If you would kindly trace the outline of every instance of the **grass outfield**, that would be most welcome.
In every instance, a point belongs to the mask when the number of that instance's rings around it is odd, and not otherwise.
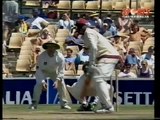
[[[134,105],[126,106],[123,105],[119,106],[118,111],[119,112],[116,112],[108,114],[99,114],[91,112],[77,112],[76,110],[78,107],[78,105],[72,105],[72,109],[70,110],[68,110],[60,109],[59,105],[39,105],[37,110],[32,110],[28,109],[28,105],[3,105],[3,120],[44,120],[111,120],[115,119],[113,120],[123,119],[121,120],[127,119],[131,120],[132,119],[137,119],[141,120],[146,119],[153,119],[154,117],[154,106],[138,106]]]

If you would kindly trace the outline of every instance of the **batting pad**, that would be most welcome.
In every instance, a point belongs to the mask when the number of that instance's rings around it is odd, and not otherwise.
[[[66,84],[67,89],[74,98],[79,101],[82,102],[81,98],[80,97],[82,91],[85,81],[87,78],[85,75],[81,75],[83,76],[80,76],[79,80],[71,86],[67,85]],[[96,96],[96,91],[93,87],[89,87],[88,87],[86,92],[85,90],[85,96]]]

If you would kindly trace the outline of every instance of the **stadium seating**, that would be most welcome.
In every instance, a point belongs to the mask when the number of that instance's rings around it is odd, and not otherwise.
[[[80,76],[84,74],[83,70],[77,70],[77,75]]]
[[[23,45],[22,47],[21,45],[21,51],[24,50],[33,50],[33,46],[28,45],[27,47],[27,45]]]
[[[97,9],[98,10],[99,9],[99,5],[100,5],[98,1],[88,1],[86,4],[86,9],[88,10]]]
[[[20,55],[29,55],[33,56],[33,51],[31,50],[21,50],[20,53]]]
[[[16,32],[12,32],[11,37],[21,37],[22,39],[22,41],[24,41],[25,35],[22,33]]]
[[[25,5],[28,6],[40,6],[40,2],[37,0],[38,1],[31,0],[33,1],[29,0],[26,0],[26,1]]]
[[[78,55],[79,51],[79,47],[77,46],[68,46],[65,48],[69,48],[73,50],[73,54],[75,57],[77,53]]]
[[[55,37],[55,39],[58,43],[61,42],[65,43],[65,41],[66,37],[62,37],[64,36],[60,37]]]
[[[29,72],[30,70],[30,64],[29,60],[19,60],[18,58],[16,66],[16,71],[21,72]]]
[[[10,37],[10,39],[8,47],[10,49],[20,49],[22,45],[22,41],[23,41],[22,37]]]
[[[27,46],[29,50],[33,50],[33,47],[30,40],[26,40],[22,43],[22,49],[26,49],[25,48],[27,49]],[[26,47],[23,48],[24,45]],[[29,39],[30,39],[30,38],[29,37]]]
[[[64,73],[65,76],[74,76],[75,74],[73,70],[65,70]]]
[[[143,47],[142,54],[143,54],[148,52],[148,48],[152,45],[144,45]]]
[[[115,5],[112,4],[112,9],[117,10],[121,10],[126,8],[126,6],[124,2],[115,2]]]
[[[36,70],[35,65],[31,70],[28,65],[33,63],[34,53],[34,46],[31,41],[34,39],[36,40],[38,35],[40,34],[41,30],[33,29],[29,29],[27,34],[25,35],[21,33],[17,32],[12,32],[11,37],[8,47],[14,49],[20,49],[19,53],[16,56],[15,52],[11,52],[13,53],[15,57],[11,56],[8,53],[5,57],[9,57],[8,61],[12,63],[17,63],[13,70],[20,71],[28,72]],[[71,6],[73,8],[72,12],[81,12],[85,13],[99,11],[100,5],[99,0],[95,1],[90,1],[86,2],[85,0],[72,0],[74,1],[68,0],[60,0],[58,4],[57,3],[57,8],[61,11],[62,9],[66,9],[70,10]],[[79,47],[77,46],[67,46],[65,43],[66,37],[67,37],[72,34],[66,29],[58,29],[58,27],[55,23],[53,24],[50,23],[46,28],[49,32],[52,38],[57,41],[61,48],[62,53],[65,55],[66,51],[65,53],[66,48],[70,48],[73,50],[73,54],[76,55],[79,51]],[[129,7],[130,0],[102,0],[102,4],[101,9],[104,13],[105,10],[115,10],[119,12],[121,10]],[[133,48],[135,49],[137,54],[141,56],[141,53],[146,53],[148,50],[149,46],[154,46],[154,38],[149,38],[143,43],[135,41],[131,41],[130,40],[128,50],[129,48]],[[149,8],[153,9],[154,4],[154,0],[131,0],[131,8],[137,9],[135,8]],[[82,66],[84,65],[79,65],[78,68],[77,73],[75,74],[75,71],[71,70],[69,70],[65,71],[65,75],[73,76],[71,75],[82,75],[83,73]],[[37,3],[32,1],[27,0],[26,5],[33,4],[30,6],[34,6],[35,4],[39,4],[39,0]],[[25,62],[22,64],[23,59]],[[50,22],[56,22],[54,21],[50,20],[52,21]],[[152,32],[152,29],[149,31]],[[137,3],[138,1],[138,5],[137,7]],[[67,10],[63,10],[64,12]],[[147,29],[149,28],[148,26]],[[23,67],[25,66],[26,68]]]
[[[27,36],[30,37],[37,37],[40,32],[40,30],[38,29],[29,29],[27,33]]]
[[[47,29],[52,30],[54,30],[55,34],[57,32],[58,28],[56,25],[49,24],[47,27]]]
[[[82,9],[78,11],[76,10],[78,12],[82,11],[83,13],[83,9],[84,10],[86,6],[85,1],[73,1],[72,4],[72,9],[80,9]],[[74,11],[75,10],[73,10],[73,11]]]
[[[154,46],[154,41],[156,40],[152,37],[149,38],[145,41],[143,46],[150,45],[150,46]]]
[[[112,10],[112,2],[110,1],[102,1],[102,5],[101,9],[104,10]]]
[[[140,0],[140,8],[142,8],[154,10],[154,0]]]
[[[71,5],[70,7],[71,2],[66,0],[60,0],[58,4],[57,5],[58,10],[59,9],[71,9]],[[63,10],[63,11],[64,11],[65,10]]]
[[[138,0],[139,1],[135,0],[131,0],[131,9],[135,9],[140,8],[140,1]],[[126,4],[126,8],[129,8],[130,4],[130,0],[124,0],[125,4]],[[138,6],[137,7],[137,5],[138,5]]]
[[[66,29],[58,29],[57,34],[56,32],[56,37],[66,37],[70,35],[69,31]]]
[[[30,63],[34,62],[33,61],[32,57],[30,56],[32,55],[26,55],[20,54],[19,56],[19,60],[29,60]]]

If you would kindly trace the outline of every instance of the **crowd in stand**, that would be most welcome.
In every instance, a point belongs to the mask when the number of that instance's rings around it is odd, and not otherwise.
[[[154,74],[154,36],[153,31],[150,31],[139,25],[139,21],[127,18],[121,15],[116,19],[118,20],[113,20],[111,14],[107,14],[105,18],[100,18],[98,13],[91,13],[89,14],[84,14],[78,19],[86,19],[90,28],[94,29],[103,35],[106,39],[110,41],[114,47],[118,50],[123,59],[124,65],[119,68],[118,78],[119,77],[131,78],[142,77],[149,78],[153,78]],[[65,29],[69,31],[69,34],[65,38],[64,45],[61,44],[61,50],[64,54],[66,63],[65,67],[65,71],[73,71],[73,75],[77,75],[79,69],[79,66],[84,64],[85,62],[89,60],[88,50],[83,44],[84,42],[82,37],[78,33],[75,29],[75,20],[71,19],[68,13],[63,13],[61,18],[59,20],[57,25],[53,25],[55,26],[54,30],[49,29],[50,23],[43,18],[39,16],[37,11],[33,11],[33,17],[26,20],[23,16],[19,17],[19,18],[11,32],[4,32],[3,41],[3,53],[4,57],[7,56],[7,50],[10,43],[10,38],[12,33],[22,33],[26,37],[32,37],[32,39],[30,40],[33,47],[34,58],[33,59],[34,63],[29,66],[32,68],[36,66],[36,61],[38,56],[43,50],[42,45],[49,41],[54,41],[60,43],[60,38],[64,37],[63,35],[59,37],[57,35],[57,31],[60,29]],[[7,70],[4,65],[3,70],[4,74],[8,74]],[[38,32],[30,32],[28,31],[35,28]],[[77,51],[71,48],[74,46],[76,46]],[[6,26],[6,24],[3,25]]]

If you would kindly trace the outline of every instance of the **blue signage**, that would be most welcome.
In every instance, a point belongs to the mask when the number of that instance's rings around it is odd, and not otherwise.
[[[33,92],[34,84],[35,86],[36,80],[34,79],[20,79],[22,80],[16,79],[12,79],[8,80],[3,80],[3,104],[31,104]],[[46,104],[46,92],[43,91],[41,96],[40,103],[41,104]]]
[[[131,79],[127,80],[119,80],[119,87],[118,104],[122,104],[139,105],[150,105],[154,104],[154,86],[153,88],[154,80],[144,80],[138,79],[134,80]],[[31,104],[32,97],[33,93],[33,89],[36,82],[35,79],[5,79],[7,80],[3,80],[3,104]],[[52,80],[48,80],[48,88],[47,92],[43,91],[41,96],[40,103],[41,104],[58,104],[59,100],[58,94],[56,89],[51,85],[53,85],[53,81]],[[69,85],[71,85],[78,80],[76,79],[65,79],[65,83]],[[71,95],[71,99],[73,104],[77,104],[78,103]],[[113,99],[115,103],[116,98],[116,94],[114,90],[114,97]],[[113,84],[115,88],[115,81],[113,81]]]

